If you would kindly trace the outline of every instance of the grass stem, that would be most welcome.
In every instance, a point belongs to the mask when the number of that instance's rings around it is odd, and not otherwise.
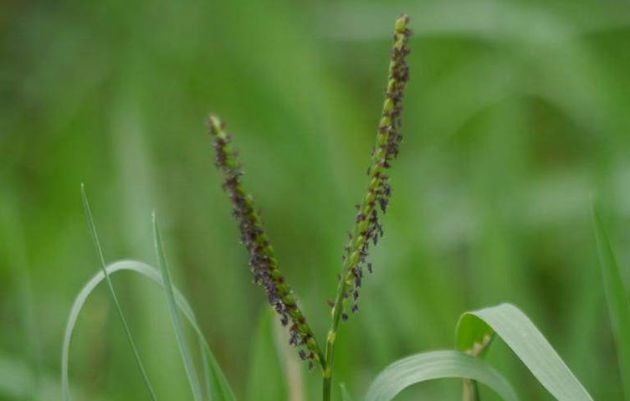
[[[332,376],[335,344],[340,321],[348,318],[344,310],[346,301],[353,299],[352,312],[359,310],[357,303],[363,272],[363,266],[367,265],[368,271],[371,271],[371,265],[366,262],[367,252],[371,242],[375,244],[382,235],[382,228],[378,220],[379,208],[383,214],[386,210],[391,190],[385,170],[390,167],[392,160],[398,155],[398,146],[402,137],[400,132],[402,108],[402,102],[404,91],[409,75],[406,57],[410,51],[407,45],[411,32],[408,28],[409,16],[402,15],[395,21],[394,40],[388,74],[388,80],[382,114],[378,129],[376,144],[372,156],[372,162],[368,170],[369,182],[366,195],[360,205],[355,224],[344,260],[344,268],[338,286],[332,309],[332,320],[326,341],[325,355],[323,363],[323,401],[331,400]]]

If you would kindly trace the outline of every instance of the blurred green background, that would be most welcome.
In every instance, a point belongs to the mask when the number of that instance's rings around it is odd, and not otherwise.
[[[108,261],[131,257],[154,263],[149,215],[155,207],[162,218],[163,234],[176,283],[192,302],[212,348],[241,400],[266,371],[249,372],[265,297],[252,283],[227,198],[221,190],[204,121],[211,110],[225,119],[245,162],[247,186],[256,197],[284,271],[321,339],[326,328],[329,310],[324,300],[333,296],[346,236],[366,183],[365,173],[382,102],[393,21],[402,10],[412,16],[413,39],[402,151],[392,171],[393,203],[384,221],[386,236],[372,256],[376,269],[363,288],[360,313],[341,329],[336,376],[358,397],[386,364],[410,353],[453,346],[455,325],[460,312],[509,300],[530,315],[597,400],[622,400],[615,354],[596,258],[590,213],[592,197],[601,196],[613,218],[611,226],[626,278],[630,270],[630,2],[609,0],[553,1],[452,0],[402,1],[121,1],[3,1],[0,5],[0,355],[0,400],[59,400],[60,346],[69,308],[81,287],[99,268],[81,208],[80,183],[85,182]],[[71,378],[78,400],[136,400],[149,399],[105,287],[98,289],[79,321],[71,358]],[[191,399],[162,293],[153,285],[125,272],[114,280],[160,400]],[[490,360],[505,370],[525,400],[551,399],[503,345],[491,350]],[[409,399],[458,399],[458,381],[422,385],[405,393]],[[319,373],[304,371],[305,390],[315,401],[319,390]]]

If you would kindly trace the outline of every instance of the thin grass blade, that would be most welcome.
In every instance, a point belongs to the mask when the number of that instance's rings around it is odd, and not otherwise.
[[[165,293],[167,297],[169,311],[174,328],[177,341],[191,389],[195,401],[203,401],[203,394],[189,344],[184,330],[176,303],[170,274],[164,253],[156,214],[154,211],[153,220],[154,242],[157,260],[163,277]]]
[[[624,285],[621,273],[603,221],[599,206],[595,205],[593,214],[596,240],[598,249],[600,265],[602,273],[604,287],[613,334],[616,342],[618,359],[624,390],[625,400],[630,400],[630,306],[628,297],[628,293]]]
[[[213,385],[211,377],[211,374],[209,366],[209,361],[203,346],[203,340],[199,338],[198,344],[199,342],[199,346],[200,354],[202,359],[203,377],[203,383],[206,396],[207,400],[212,400],[216,398],[213,395]]]
[[[203,334],[200,328],[196,322],[190,321],[194,329],[200,338],[200,341],[205,351],[205,369],[209,374],[206,379],[210,391],[210,395],[209,399],[212,401],[236,401],[236,398],[225,376],[216,359],[210,349],[207,342],[203,338]]]
[[[149,394],[152,401],[157,401],[157,397],[140,356],[140,354],[132,335],[131,330],[128,324],[117,296],[115,289],[106,269],[106,264],[104,256],[87,196],[84,185],[82,183],[81,190],[83,205],[89,228],[99,259],[106,281],[118,315],[121,321],[129,344],[131,348],[137,365]],[[69,384],[67,375],[62,375],[62,396],[65,401],[71,401],[70,397]],[[69,333],[70,337],[73,334]]]
[[[490,364],[483,360],[457,351],[435,351],[414,355],[400,360],[387,367],[372,383],[366,395],[366,401],[389,401],[402,391],[412,385],[431,380],[449,378],[461,378],[472,379],[489,387],[506,401],[517,401],[518,397],[509,382],[496,370]]]
[[[460,317],[457,330],[457,342],[458,348],[465,351],[481,347],[487,347],[495,332],[506,343],[545,388],[557,399],[561,401],[593,401],[593,399],[541,333],[531,321],[521,310],[510,304],[502,304],[497,306],[466,313]],[[472,333],[476,333],[476,337]]]
[[[129,260],[114,262],[107,266],[90,279],[81,290],[73,303],[65,330],[62,348],[61,372],[62,382],[66,387],[69,400],[68,372],[69,368],[69,355],[72,338],[78,318],[89,297],[93,292],[106,278],[120,271],[129,271],[137,273],[161,286],[165,286],[160,272],[154,267],[142,262]],[[197,322],[194,313],[186,300],[177,288],[172,288],[177,306],[191,325],[198,337],[205,353],[208,363],[207,368],[210,375],[209,379],[212,389],[211,401],[236,401],[232,390],[209,347]]]

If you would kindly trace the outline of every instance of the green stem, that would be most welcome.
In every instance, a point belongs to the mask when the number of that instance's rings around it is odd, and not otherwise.
[[[331,400],[331,396],[332,382],[330,375],[329,377],[324,377],[323,382],[323,401],[329,401]]]
[[[325,357],[323,373],[323,401],[331,401],[332,380],[332,376],[334,357],[334,348],[338,329],[341,318],[343,303],[343,297],[346,290],[345,280],[340,280],[334,307],[332,313],[332,323],[327,336],[325,352]]]
[[[478,392],[478,387],[476,381],[468,379],[463,379],[463,392],[462,401],[478,401],[480,400]]]
[[[389,186],[386,182],[387,176],[383,174],[397,153],[397,147],[401,137],[399,132],[402,107],[402,99],[405,86],[408,79],[408,70],[405,59],[409,51],[407,45],[410,33],[408,29],[409,17],[402,15],[395,21],[394,41],[391,60],[389,65],[387,89],[381,119],[379,123],[376,144],[372,157],[372,162],[368,173],[369,181],[367,192],[359,206],[359,214],[352,234],[335,298],[332,311],[332,322],[328,332],[324,354],[324,359],[321,363],[323,380],[323,401],[331,401],[332,377],[334,362],[334,349],[339,325],[344,312],[344,298],[349,296],[349,292],[354,288],[356,298],[359,284],[355,280],[360,271],[360,265],[365,262],[365,255],[372,239],[375,244],[379,234],[373,235],[379,224],[371,220],[372,216],[376,217],[378,200],[386,202],[389,195]],[[381,205],[383,214],[386,208]]]

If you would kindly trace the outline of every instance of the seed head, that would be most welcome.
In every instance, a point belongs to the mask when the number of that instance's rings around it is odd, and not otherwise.
[[[242,173],[242,166],[238,160],[236,151],[231,144],[232,138],[225,130],[224,125],[216,115],[210,115],[208,122],[209,129],[215,152],[215,164],[224,176],[223,188],[227,193],[233,206],[233,214],[238,223],[242,242],[245,246],[249,254],[249,265],[255,282],[264,288],[268,301],[278,314],[282,325],[289,326],[290,344],[300,348],[299,356],[309,361],[309,367],[315,361],[321,363],[323,359],[322,354],[313,333],[297,303],[296,299],[285,278],[278,268],[278,262],[262,223],[259,213],[254,206],[253,198],[245,192],[241,182]]]
[[[380,215],[386,213],[392,192],[389,177],[386,172],[391,166],[392,161],[397,157],[402,136],[401,132],[404,90],[409,79],[409,69],[405,59],[410,52],[408,43],[411,32],[408,28],[409,16],[401,15],[395,24],[391,57],[383,109],[377,132],[376,143],[372,151],[372,160],[367,172],[369,180],[366,194],[357,208],[354,229],[350,235],[350,239],[344,253],[344,271],[340,284],[342,296],[337,298],[343,301],[335,306],[341,309],[333,313],[341,313],[342,320],[346,320],[348,316],[343,310],[349,309],[343,303],[352,302],[351,312],[358,312],[359,289],[362,284],[364,267],[372,273],[372,264],[367,261],[370,245],[376,245],[384,233],[380,220]]]

